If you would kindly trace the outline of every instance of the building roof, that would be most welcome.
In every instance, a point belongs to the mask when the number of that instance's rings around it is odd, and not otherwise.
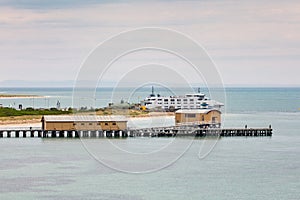
[[[127,120],[125,116],[114,115],[106,116],[88,115],[45,115],[44,117],[43,115],[43,120],[49,122],[89,122],[93,122],[98,121],[96,122],[103,121],[118,121],[127,122]]]
[[[222,113],[218,110],[214,109],[179,109],[181,110],[177,110],[175,113],[191,114],[198,114],[196,113],[202,114],[206,114],[212,111],[216,111],[220,113]]]
[[[190,95],[195,96],[196,95],[201,96],[205,96],[205,94],[201,93],[189,93],[187,94],[184,95],[186,96]]]

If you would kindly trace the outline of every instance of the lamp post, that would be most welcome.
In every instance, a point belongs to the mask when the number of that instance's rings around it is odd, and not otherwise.
[[[32,99],[32,106],[34,110],[34,96]]]

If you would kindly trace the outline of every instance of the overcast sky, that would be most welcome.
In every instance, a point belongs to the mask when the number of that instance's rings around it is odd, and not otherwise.
[[[226,85],[280,86],[300,86],[300,1],[259,0],[249,1],[174,1],[160,0],[144,2],[138,1],[117,1],[113,3],[109,1],[83,0],[26,0],[0,0],[0,64],[1,68],[0,79],[0,87],[9,85],[22,86],[22,81],[27,81],[29,85],[36,81],[43,81],[45,85],[61,84],[75,79],[81,64],[87,56],[97,45],[113,35],[135,28],[144,27],[155,27],[170,28],[188,35],[203,46],[216,64]]]

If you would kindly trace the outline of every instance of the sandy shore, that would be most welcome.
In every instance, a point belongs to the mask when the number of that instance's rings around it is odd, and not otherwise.
[[[42,116],[37,115],[35,116],[25,116],[5,117],[0,117],[0,128],[15,127],[41,127],[41,120]],[[174,116],[174,113],[170,112],[151,112],[151,113],[135,116],[128,116],[129,119],[149,118],[155,117]]]
[[[33,124],[40,123],[42,116],[37,115],[34,115],[30,116],[18,116],[4,117],[0,117],[0,126],[5,125],[14,125],[29,124]]]
[[[158,116],[156,117],[169,116],[174,116],[174,113],[172,112],[151,112],[147,114],[144,114],[136,116],[128,116],[131,118],[139,118],[150,117],[154,117]]]
[[[35,95],[31,95],[15,94],[0,94],[0,99],[16,99],[23,98],[21,99],[28,98],[46,98],[43,96]]]
[[[18,124],[14,124],[0,125],[0,129],[7,129],[20,128],[29,129],[30,127],[35,128],[41,128],[41,124],[40,122],[38,123],[32,123]]]

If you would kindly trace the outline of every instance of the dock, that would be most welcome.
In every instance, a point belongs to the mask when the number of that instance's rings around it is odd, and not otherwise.
[[[108,138],[131,137],[183,137],[187,136],[200,137],[253,137],[272,136],[272,129],[270,125],[268,128],[205,128],[201,128],[193,126],[171,126],[169,127],[164,127],[142,128],[130,128],[125,130],[113,131],[91,130],[92,131],[82,130],[49,130],[45,131],[41,129],[20,129],[4,130],[0,130],[0,138]]]

